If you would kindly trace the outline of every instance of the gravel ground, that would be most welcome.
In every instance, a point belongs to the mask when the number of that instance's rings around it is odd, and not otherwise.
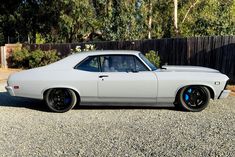
[[[234,156],[235,152],[235,97],[230,97],[226,99],[222,100],[211,101],[209,107],[202,112],[194,113],[178,111],[171,108],[128,108],[118,107],[114,108],[94,107],[77,107],[69,112],[61,114],[47,112],[45,105],[40,101],[21,98],[10,97],[4,90],[2,85],[0,85],[0,148],[0,156],[102,156],[199,156],[203,157],[208,156]]]

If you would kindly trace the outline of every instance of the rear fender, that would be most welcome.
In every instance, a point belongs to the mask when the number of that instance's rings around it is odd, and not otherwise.
[[[76,92],[76,95],[77,93],[80,97],[80,92],[76,89],[70,86],[49,86],[51,87],[44,88],[41,93],[44,97],[45,90],[46,91],[50,89],[57,88],[65,88],[70,89]]]

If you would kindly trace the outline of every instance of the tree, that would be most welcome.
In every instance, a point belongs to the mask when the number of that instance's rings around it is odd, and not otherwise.
[[[234,25],[233,27],[235,20],[231,17],[234,17],[234,14],[232,13],[232,9],[234,5],[234,2],[230,0],[182,0],[180,4],[179,3],[180,15],[179,17],[183,17],[184,18],[179,21],[181,21],[180,26],[181,34],[184,36],[192,36],[225,35],[232,35],[235,33],[234,29]]]
[[[96,20],[94,7],[86,0],[64,0],[61,2],[62,6],[60,14],[59,25],[60,30],[59,32],[61,35],[65,40],[65,42],[77,42],[85,40],[85,39],[90,33],[95,31],[97,21]]]
[[[52,27],[56,26],[59,18],[60,13],[59,10],[60,8],[57,9],[58,3],[57,1],[45,0],[24,0],[20,5],[18,9],[19,15],[18,17],[17,15],[18,25],[18,30],[20,30],[20,33],[31,38],[31,40],[34,44],[36,41],[36,34],[38,33],[44,36],[51,32]]]
[[[96,16],[99,21],[101,21],[100,24],[99,30],[100,30],[102,34],[102,38],[108,40],[135,40],[141,38],[143,34],[142,33],[142,26],[146,24],[144,22],[143,19],[142,11],[143,5],[143,0],[96,0],[94,6],[96,9]],[[104,11],[97,11],[98,9],[96,8],[99,8]]]
[[[22,0],[2,1],[0,8],[0,43],[5,44],[11,36],[14,39],[9,42],[26,41],[28,37],[31,42],[35,43],[36,39],[44,39],[37,42],[76,42],[100,40],[135,40],[161,38],[167,38],[179,36],[185,37],[192,36],[217,35],[231,35],[235,34],[235,1],[231,0]]]
[[[1,2],[0,9],[0,32],[1,44],[7,43],[8,41],[8,37],[15,36],[15,29],[17,21],[15,17],[17,14],[17,9],[21,3],[21,0],[11,0],[9,1],[5,1]]]

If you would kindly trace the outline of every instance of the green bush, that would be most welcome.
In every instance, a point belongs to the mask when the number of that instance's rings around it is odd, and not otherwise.
[[[51,63],[58,61],[60,59],[58,54],[55,50],[43,51],[38,49],[34,51],[30,52],[26,49],[24,48],[20,50],[16,50],[12,55],[11,58],[12,66],[16,68],[25,68],[25,69],[38,67],[50,64]]]
[[[161,63],[160,59],[160,55],[159,57],[158,52],[153,51],[155,50],[150,50],[149,52],[145,54],[146,58],[153,64],[157,67],[160,67],[160,61]]]
[[[30,54],[28,50],[24,48],[22,49],[17,49],[13,54],[12,52],[11,61],[12,62],[11,66],[18,68],[23,68],[28,67],[28,63],[29,63],[28,61]]]
[[[60,58],[60,57],[57,51],[55,50],[51,50],[49,51],[45,51],[44,57],[42,61],[43,64],[46,65],[53,63],[59,60]]]
[[[59,60],[59,57],[56,51],[54,50],[44,51],[37,49],[39,50],[32,51],[30,56],[29,59],[29,68],[33,68],[47,65],[51,63],[55,62]]]

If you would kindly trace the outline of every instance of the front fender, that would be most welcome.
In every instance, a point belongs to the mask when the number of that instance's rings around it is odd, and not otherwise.
[[[216,94],[216,91],[212,85],[203,83],[194,83],[192,84],[188,83],[183,85],[182,85],[177,88],[175,92],[175,97],[176,99],[177,95],[181,89],[185,87],[186,86],[204,86],[208,88],[210,90],[211,98],[214,99]]]

